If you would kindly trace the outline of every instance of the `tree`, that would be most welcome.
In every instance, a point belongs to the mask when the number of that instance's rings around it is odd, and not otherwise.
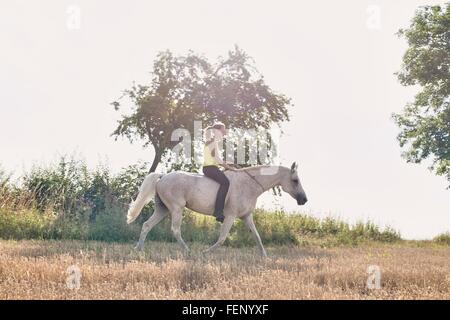
[[[409,47],[404,55],[401,70],[396,74],[401,84],[405,86],[417,85],[421,87],[421,91],[415,96],[414,102],[407,104],[402,113],[392,115],[395,121],[401,130],[398,136],[400,146],[406,148],[403,155],[408,162],[419,163],[425,159],[432,159],[431,169],[438,175],[444,175],[450,182],[450,109],[449,105],[450,87],[450,3],[447,3],[445,8],[438,6],[425,6],[418,9],[408,29],[402,30],[398,33],[400,37],[406,37]]]
[[[153,145],[155,152],[155,156],[149,172],[155,171],[159,162],[179,141],[171,141],[173,131],[178,128],[186,129],[194,136],[194,120],[202,120],[205,125],[210,125],[215,120],[219,120],[225,123],[227,127],[251,129],[270,128],[274,123],[278,124],[289,119],[287,107],[290,103],[290,99],[283,95],[276,93],[265,84],[263,77],[254,66],[253,60],[246,53],[236,46],[225,58],[219,58],[217,62],[212,65],[206,58],[191,51],[186,56],[175,56],[169,51],[159,52],[153,66],[151,83],[147,85],[134,85],[129,89],[124,91],[121,98],[128,97],[132,103],[132,110],[130,114],[123,115],[112,135],[116,138],[123,136],[133,142],[137,139],[144,140],[144,146]],[[118,110],[122,107],[120,101],[115,101],[111,104]]]

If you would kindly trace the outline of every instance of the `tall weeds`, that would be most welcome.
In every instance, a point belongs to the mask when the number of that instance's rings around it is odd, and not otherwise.
[[[71,239],[113,241],[134,241],[138,238],[141,224],[152,214],[153,206],[149,204],[135,223],[126,225],[125,214],[130,199],[135,197],[139,186],[147,173],[145,163],[141,163],[125,168],[115,175],[105,166],[100,166],[93,170],[89,170],[84,162],[73,158],[63,157],[57,163],[44,167],[35,166],[29,172],[25,173],[17,183],[13,183],[5,172],[0,170],[0,237],[8,239]],[[371,222],[359,223],[351,225],[341,220],[333,218],[318,219],[308,215],[278,211],[269,212],[258,208],[255,212],[255,222],[264,244],[288,244],[297,246],[307,244],[318,244],[326,246],[345,244],[355,244],[365,241],[375,241],[392,242],[400,239],[400,234],[391,228],[381,229]],[[197,214],[186,209],[182,229],[184,240],[211,243],[217,239],[219,226],[213,218]],[[241,221],[237,220],[226,243],[231,246],[245,246],[254,244],[254,240]],[[148,236],[149,240],[174,241],[169,226],[170,221],[167,219],[152,230]]]

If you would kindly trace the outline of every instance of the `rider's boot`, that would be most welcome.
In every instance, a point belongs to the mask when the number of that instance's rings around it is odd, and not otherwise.
[[[225,217],[224,216],[222,212],[218,213],[215,213],[214,215],[216,219],[216,221],[223,223]]]

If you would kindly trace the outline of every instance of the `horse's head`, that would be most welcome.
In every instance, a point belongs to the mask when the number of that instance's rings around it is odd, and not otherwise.
[[[290,171],[283,179],[281,184],[282,190],[290,194],[293,198],[297,200],[298,205],[303,205],[307,202],[307,198],[300,181],[298,175],[297,169],[298,165],[294,162],[291,167]]]

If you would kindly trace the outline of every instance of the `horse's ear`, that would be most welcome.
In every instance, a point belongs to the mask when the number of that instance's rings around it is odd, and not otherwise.
[[[298,164],[297,166],[296,162],[293,162],[291,166],[291,172],[293,173],[297,170]]]

